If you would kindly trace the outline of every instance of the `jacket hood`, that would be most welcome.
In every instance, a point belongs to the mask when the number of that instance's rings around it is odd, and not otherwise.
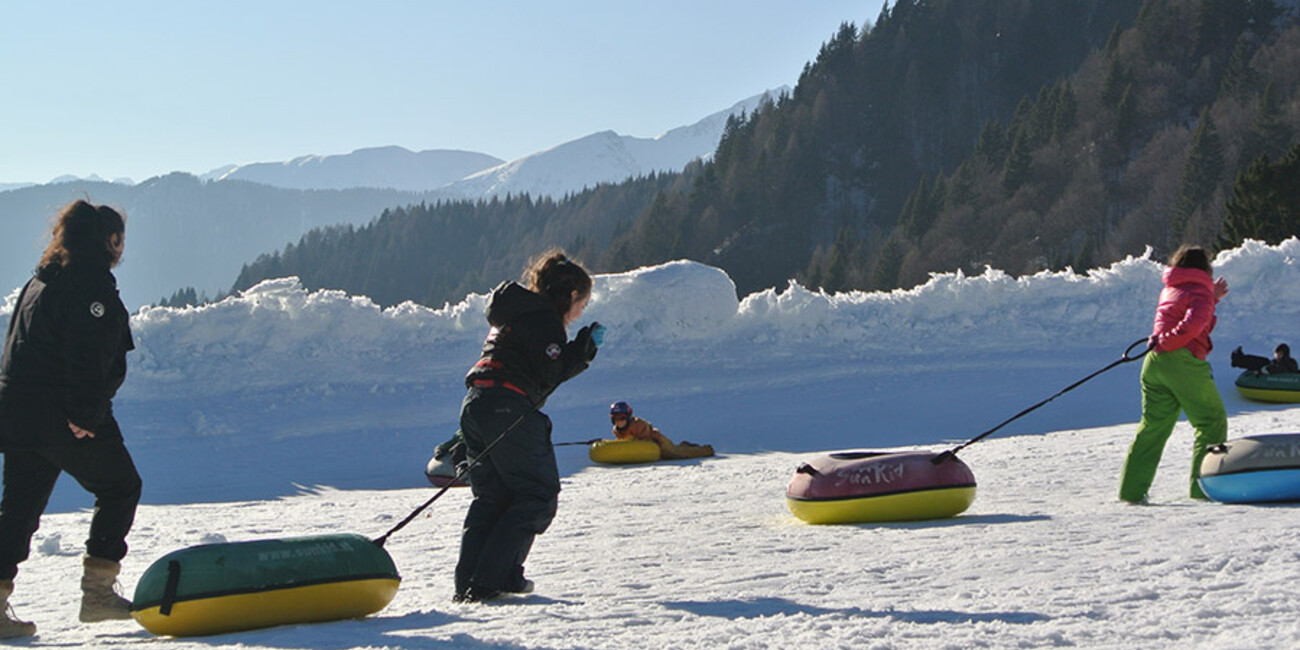
[[[1170,267],[1165,270],[1162,280],[1165,285],[1172,287],[1187,284],[1194,284],[1203,285],[1213,290],[1213,280],[1210,274],[1201,269],[1182,267]]]
[[[61,266],[52,264],[38,268],[36,274],[38,279],[47,284],[67,279],[84,282],[90,280],[106,280],[114,289],[117,285],[115,277],[109,269],[105,267],[96,268],[77,265]]]
[[[514,282],[505,282],[498,286],[491,294],[487,307],[487,319],[490,325],[498,327],[510,322],[525,314],[544,311],[556,313],[557,311],[550,301],[539,295]]]

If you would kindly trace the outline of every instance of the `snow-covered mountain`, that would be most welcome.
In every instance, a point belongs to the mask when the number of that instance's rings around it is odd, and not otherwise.
[[[127,177],[123,177],[112,179],[111,181],[104,179],[97,174],[91,174],[84,177],[80,177],[73,175],[62,175],[51,180],[47,184],[59,184],[83,182],[97,183],[100,182],[109,182],[120,185],[134,185],[134,181]],[[32,184],[17,184],[20,186],[29,186]]]
[[[283,162],[264,162],[221,167],[202,176],[204,180],[242,180],[291,189],[312,189],[387,188],[405,191],[422,192],[437,188],[476,172],[503,163],[501,159],[483,153],[455,150],[430,150],[413,152],[397,145],[360,149],[347,154],[333,155],[307,155]]]
[[[679,171],[693,159],[710,157],[720,141],[728,116],[753,112],[765,97],[772,101],[790,89],[785,86],[740,101],[692,124],[675,128],[655,137],[626,136],[608,129],[508,162],[484,154],[444,150],[414,152],[395,146],[362,149],[343,155],[304,156],[288,161],[223,166],[202,176],[204,180],[243,180],[292,189],[343,189],[361,187],[388,188],[417,192],[432,192],[442,198],[469,200],[524,193],[555,198],[603,183],[613,183],[658,171]]]
[[[773,101],[789,88],[784,86],[746,99],[725,110],[710,115],[693,124],[673,129],[653,138],[621,135],[613,131],[602,131],[473,174],[439,189],[455,198],[474,199],[525,193],[535,196],[549,196],[555,198],[603,183],[613,183],[658,171],[679,171],[692,160],[711,156],[719,142],[729,116],[753,111],[766,98]]]
[[[1300,536],[1294,505],[1258,506],[1195,502],[1186,497],[1192,432],[1184,421],[1174,430],[1145,508],[1117,502],[1117,477],[1139,413],[1138,362],[1120,365],[959,453],[978,479],[978,496],[969,510],[952,519],[872,525],[809,526],[789,514],[783,493],[796,468],[812,454],[837,449],[947,449],[1115,360],[1126,345],[1149,332],[1163,265],[1144,256],[1081,274],[1048,272],[1017,278],[992,269],[978,276],[945,273],[910,291],[827,294],[792,285],[741,297],[719,269],[684,261],[596,278],[594,296],[580,324],[599,319],[610,331],[590,369],[562,387],[546,404],[557,443],[609,436],[608,403],[624,399],[671,438],[713,443],[719,457],[624,467],[594,466],[582,445],[556,447],[563,483],[557,519],[535,544],[526,567],[537,593],[480,605],[451,603],[452,576],[469,490],[452,490],[386,543],[403,579],[394,602],[371,618],[187,639],[155,639],[132,621],[78,624],[80,554],[94,499],[63,478],[22,568],[10,604],[41,631],[33,646],[132,648],[158,641],[175,650],[586,648],[1043,648],[1300,648]],[[114,408],[145,484],[121,579],[127,596],[148,566],[174,550],[202,543],[352,532],[375,538],[434,494],[422,473],[431,449],[454,431],[466,372],[486,330],[483,294],[437,310],[409,304],[382,309],[364,297],[305,289],[282,278],[204,308],[147,308],[131,317],[138,346]],[[1262,354],[1294,336],[1300,312],[1300,240],[1274,246],[1250,242],[1213,260],[1232,290],[1220,304],[1211,363],[1229,418],[1229,437],[1300,432],[1300,407],[1246,401],[1233,389],[1232,347]],[[0,331],[11,313],[16,292],[0,302]]]
[[[766,92],[684,127],[673,129],[655,138],[638,138],[602,132],[508,163],[484,154],[441,150],[414,152],[395,146],[359,150],[346,155],[306,156],[286,162],[222,167],[200,179],[179,173],[152,178],[134,185],[122,178],[109,184],[93,175],[89,180],[66,176],[44,185],[0,187],[0,227],[7,235],[0,239],[0,292],[25,283],[44,246],[49,220],[66,203],[79,197],[124,209],[128,218],[129,242],[126,262],[119,272],[124,298],[132,309],[190,286],[210,297],[228,289],[244,263],[296,241],[312,228],[347,223],[363,225],[391,206],[456,198],[474,199],[521,192],[558,196],[603,182],[615,182],[654,170],[679,170],[693,159],[712,155],[729,115],[754,109]],[[788,89],[770,91],[773,97]]]

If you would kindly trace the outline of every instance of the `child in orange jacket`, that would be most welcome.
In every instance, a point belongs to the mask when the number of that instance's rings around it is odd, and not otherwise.
[[[634,439],[651,440],[660,446],[661,458],[672,460],[712,456],[715,450],[709,445],[698,445],[684,441],[679,444],[675,444],[650,423],[645,420],[632,415],[632,407],[626,402],[620,401],[612,404],[610,408],[610,416],[613,427],[613,434],[619,440],[629,440]]]

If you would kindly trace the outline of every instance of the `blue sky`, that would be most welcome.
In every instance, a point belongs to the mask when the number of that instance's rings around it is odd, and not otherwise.
[[[449,1],[291,2],[268,0],[203,3],[164,1],[24,1],[0,4],[0,182],[44,182],[63,174],[141,179],[175,170],[203,173],[224,164],[285,160],[301,155],[345,153],[363,147],[397,145],[412,149],[463,149],[511,159],[604,129],[646,138],[686,124],[764,90],[796,82],[799,72],[843,21],[861,25],[876,19],[884,0],[663,0]]]

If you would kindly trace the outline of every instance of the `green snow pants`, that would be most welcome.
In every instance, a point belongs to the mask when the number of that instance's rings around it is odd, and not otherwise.
[[[1208,447],[1225,441],[1227,433],[1226,412],[1212,377],[1210,364],[1197,358],[1186,348],[1165,352],[1152,352],[1146,355],[1141,374],[1142,398],[1142,418],[1122,469],[1119,495],[1124,501],[1140,502],[1145,498],[1154,478],[1164,447],[1173,430],[1181,412],[1185,412],[1189,422],[1195,430],[1191,470],[1190,497],[1198,499],[1206,499],[1197,482],[1201,462]]]

